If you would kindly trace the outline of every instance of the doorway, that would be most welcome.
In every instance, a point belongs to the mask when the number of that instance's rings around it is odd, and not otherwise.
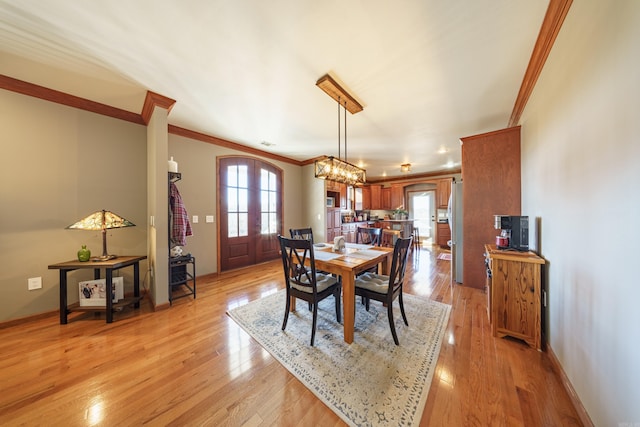
[[[279,244],[277,236],[282,233],[282,170],[258,159],[243,157],[223,157],[218,159],[219,199],[219,237],[220,271],[228,270],[252,265],[279,257]]]
[[[435,190],[425,190],[415,191],[409,190],[407,193],[409,217],[414,219],[414,227],[418,228],[420,239],[419,245],[427,247],[433,244],[434,229],[436,220],[435,198]]]

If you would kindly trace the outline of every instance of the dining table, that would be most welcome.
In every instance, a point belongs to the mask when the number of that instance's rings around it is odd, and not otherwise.
[[[342,278],[343,300],[343,317],[344,341],[350,345],[354,339],[355,311],[355,279],[357,274],[377,266],[379,273],[388,275],[390,270],[393,248],[374,246],[363,244],[346,243],[343,249],[334,252],[334,243],[318,243],[313,245],[316,270],[333,274]],[[291,297],[291,311],[295,311],[295,298]]]

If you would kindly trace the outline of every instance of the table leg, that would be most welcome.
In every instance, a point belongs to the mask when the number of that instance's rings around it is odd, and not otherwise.
[[[355,302],[355,288],[354,284],[355,280],[355,275],[353,272],[350,274],[346,274],[342,276],[343,297],[343,310],[344,332],[344,341],[349,344],[353,343],[354,335]]]
[[[134,296],[137,298],[141,297],[140,296],[140,290],[139,269],[139,263],[137,262],[133,264],[134,270]],[[139,298],[135,304],[134,303],[134,308],[138,308],[140,307],[140,303]]]
[[[59,283],[60,289],[59,293],[60,299],[60,324],[67,324],[67,316],[68,312],[67,307],[67,271],[63,269],[60,269],[59,274],[60,278]]]
[[[111,268],[106,268],[106,299],[107,297],[106,304],[106,323],[113,323],[113,289],[112,290],[113,283],[112,276],[113,272]]]

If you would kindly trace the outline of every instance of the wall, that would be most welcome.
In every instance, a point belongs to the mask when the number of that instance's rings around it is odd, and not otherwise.
[[[548,262],[548,281],[547,336],[553,350],[595,425],[602,426],[640,425],[640,288],[637,276],[639,229],[640,193],[637,188],[640,181],[640,145],[638,141],[640,110],[640,2],[632,0],[574,2],[522,118],[522,211],[540,220],[540,253]]]
[[[192,225],[193,236],[186,238],[187,244],[183,249],[196,257],[196,271],[198,276],[213,273],[218,271],[217,259],[218,255],[217,240],[218,219],[216,215],[217,203],[217,191],[216,160],[217,156],[237,155],[256,156],[227,148],[169,133],[169,154],[177,162],[182,178],[177,185],[190,218],[197,214],[199,222]],[[284,220],[283,233],[288,234],[288,228],[297,227],[302,223],[302,208],[299,196],[302,192],[302,186],[301,167],[287,163],[266,158],[261,159],[283,169]],[[214,223],[206,223],[204,218],[208,215],[212,215],[216,218]]]
[[[59,307],[59,275],[57,270],[48,270],[47,265],[76,258],[77,251],[84,243],[96,256],[102,253],[101,232],[70,230],[64,228],[90,213],[103,209],[114,211],[135,223],[136,227],[114,230],[107,233],[108,252],[118,254],[147,254],[146,173],[146,127],[5,91],[0,89],[0,125],[2,129],[2,166],[0,170],[0,251],[3,264],[0,274],[0,287],[3,293],[0,303],[0,322],[49,311],[57,311]],[[70,283],[92,278],[92,272],[88,270],[69,273]],[[29,277],[42,277],[43,289],[31,291],[26,290]],[[129,268],[123,272],[126,290],[132,290]],[[77,293],[69,286],[69,302],[77,301]],[[141,278],[146,278],[147,266],[144,262],[141,268]],[[149,286],[146,279],[142,286]]]

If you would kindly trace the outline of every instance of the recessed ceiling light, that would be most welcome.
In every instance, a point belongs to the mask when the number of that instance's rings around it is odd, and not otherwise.
[[[444,154],[450,151],[446,148],[447,147],[442,146],[441,147],[438,151],[439,154]]]

